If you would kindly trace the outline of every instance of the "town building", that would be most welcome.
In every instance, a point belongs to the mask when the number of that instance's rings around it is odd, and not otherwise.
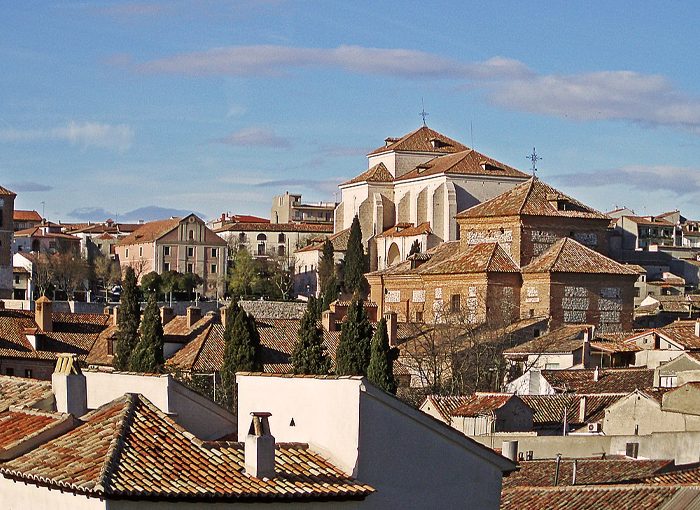
[[[295,266],[294,275],[294,291],[295,295],[312,296],[318,297],[321,291],[319,284],[318,268],[322,255],[325,238],[297,250],[294,257]],[[337,264],[344,260],[350,233],[350,229],[346,229],[328,236],[327,239],[332,243],[334,254],[334,263]]]
[[[19,210],[15,209],[13,215],[14,232],[15,231],[23,230],[37,226],[42,223],[43,220],[40,214],[34,210]]]
[[[198,291],[203,295],[210,298],[216,298],[224,295],[227,258],[226,242],[206,226],[203,221],[193,213],[185,217],[148,222],[117,243],[115,251],[122,268],[129,266],[134,269],[139,280],[144,275],[152,271],[161,274],[168,271],[176,271],[182,273],[191,273],[200,277],[203,282]]]
[[[85,258],[91,260],[96,256],[100,255],[112,258],[115,258],[115,247],[118,242],[141,227],[144,223],[122,223],[116,222],[110,218],[102,222],[89,222],[86,224],[61,224],[65,233],[73,235],[80,239],[81,253]]]
[[[302,203],[302,194],[291,194],[287,191],[282,195],[274,196],[272,201],[271,214],[271,223],[317,223],[333,225],[334,219],[334,211],[337,204],[332,202]]]
[[[14,232],[14,237],[12,245],[12,253],[24,252],[45,253],[51,254],[58,253],[72,253],[76,254],[80,253],[80,239],[72,235],[63,232],[63,227],[59,224],[47,221],[44,221],[36,226]]]
[[[366,249],[370,256],[370,270],[381,269],[388,259],[395,260],[396,249],[392,248],[393,242],[382,247],[382,253],[373,238],[396,225],[407,224],[416,229],[425,222],[438,241],[456,241],[459,237],[455,216],[458,212],[498,195],[527,179],[528,175],[476,151],[424,125],[400,138],[387,138],[384,145],[368,154],[368,170],[340,185],[341,199],[335,211],[335,232],[349,228],[354,217],[358,216]]]
[[[14,225],[13,221],[14,207],[14,202],[16,194],[7,189],[0,186],[0,299],[11,298],[13,294],[13,275],[12,252]]]

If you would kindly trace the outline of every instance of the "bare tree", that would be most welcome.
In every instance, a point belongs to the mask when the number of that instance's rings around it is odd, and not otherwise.
[[[108,299],[108,290],[110,286],[118,283],[121,278],[121,274],[118,263],[107,256],[99,254],[94,258],[94,268],[96,277],[102,281],[105,293],[105,298]]]
[[[52,256],[54,268],[54,282],[57,288],[64,291],[69,299],[74,299],[77,290],[84,287],[89,271],[87,261],[79,255],[69,251],[70,252],[58,253]]]
[[[54,280],[54,266],[50,257],[45,253],[37,253],[33,255],[32,263],[34,283],[39,294],[43,296],[46,294],[53,284]]]

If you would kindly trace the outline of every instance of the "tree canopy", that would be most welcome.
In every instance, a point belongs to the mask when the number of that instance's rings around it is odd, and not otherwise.
[[[397,386],[393,371],[393,363],[397,355],[396,349],[392,349],[389,345],[386,320],[382,318],[377,325],[377,328],[372,338],[370,352],[371,350],[369,365],[367,371],[367,378],[376,386],[390,393],[396,394]]]
[[[156,373],[161,372],[164,364],[163,348],[164,344],[164,336],[163,327],[155,293],[149,292],[146,306],[141,323],[140,330],[140,338],[130,358],[130,370],[135,372],[148,373]]]
[[[316,307],[316,302],[312,297],[308,303],[307,308],[300,322],[300,328],[297,335],[297,340],[291,358],[295,374],[302,374],[325,375],[330,371],[331,365],[331,359],[327,356],[323,343],[323,330],[319,327],[318,323]]]
[[[344,287],[346,292],[351,294],[360,293],[364,293],[367,285],[364,275],[366,271],[367,261],[364,250],[362,239],[362,235],[359,218],[355,216],[351,226],[345,258],[344,281]]]
[[[369,321],[361,298],[355,296],[348,307],[347,316],[341,327],[341,333],[336,355],[336,374],[341,375],[366,375],[370,357],[370,344],[373,332],[372,327]]]
[[[117,345],[114,360],[114,367],[118,370],[129,370],[130,366],[130,358],[138,341],[138,333],[140,322],[140,313],[139,292],[137,287],[135,271],[130,267],[127,267],[124,273],[118,317]]]

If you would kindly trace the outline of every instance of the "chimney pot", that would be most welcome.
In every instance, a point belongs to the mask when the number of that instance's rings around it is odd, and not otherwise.
[[[695,325],[695,336],[700,337],[700,320],[696,320]]]
[[[191,306],[187,308],[186,314],[187,320],[187,324],[188,328],[192,328],[202,317],[201,308]]]
[[[585,422],[586,412],[587,399],[586,396],[581,396],[579,404],[579,420],[580,424]]]
[[[334,331],[335,326],[334,315],[331,310],[327,310],[322,313],[322,326],[324,330],[330,332]]]
[[[517,440],[504,440],[502,443],[502,452],[503,456],[507,458],[513,462],[517,462],[518,458],[518,444],[519,444]]]
[[[245,440],[244,458],[246,474],[256,478],[274,478],[276,474],[275,471],[275,438],[271,434],[269,424],[269,417],[272,415],[268,412],[251,412],[252,419],[250,427]]]
[[[52,389],[55,398],[57,411],[65,413],[69,413],[77,417],[84,415],[87,411],[87,386],[86,379],[79,367],[76,355],[63,353],[58,355],[55,369],[52,375]]]
[[[118,326],[118,311],[119,307],[118,306],[114,306],[112,310],[112,322],[114,327]]]
[[[160,308],[160,313],[162,325],[164,325],[171,321],[174,317],[175,316],[173,308],[168,306],[164,306]]]
[[[600,367],[596,366],[593,373],[593,380],[594,382],[598,382],[600,377],[600,373],[599,368]]]
[[[389,339],[389,344],[392,348],[397,345],[398,322],[397,313],[395,312],[389,312],[384,314],[385,319],[387,324],[387,331]]]
[[[35,302],[35,321],[39,329],[44,332],[52,332],[52,302],[46,296],[42,296]]]

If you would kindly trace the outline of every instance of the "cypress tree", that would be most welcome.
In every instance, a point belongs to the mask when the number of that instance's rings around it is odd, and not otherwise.
[[[387,392],[394,394],[396,393],[397,387],[393,372],[393,362],[395,358],[395,350],[390,348],[389,343],[386,320],[382,318],[378,324],[371,342],[371,352],[369,365],[367,371],[367,377],[373,384]]]
[[[348,308],[347,316],[341,327],[341,333],[336,355],[336,374],[341,375],[366,375],[370,357],[370,344],[373,332],[364,308],[362,299],[355,295]]]
[[[124,276],[122,284],[122,292],[120,298],[120,306],[118,312],[118,320],[117,343],[116,354],[114,358],[113,365],[116,370],[129,370],[130,366],[130,358],[134,349],[138,342],[138,331],[140,323],[140,310],[139,297],[135,273],[132,267],[127,267]]]
[[[363,292],[365,285],[364,280],[364,274],[366,267],[366,259],[362,242],[362,234],[358,216],[355,216],[352,223],[349,236],[345,260],[345,270],[344,285],[346,292],[354,294]]]
[[[236,393],[235,373],[241,371],[254,371],[259,370],[263,367],[259,360],[259,346],[260,342],[259,335],[252,316],[250,316],[234,302],[229,306],[224,333],[224,355],[221,375],[223,390],[222,402],[235,411]]]
[[[331,365],[331,361],[326,354],[323,344],[323,331],[318,325],[315,307],[315,303],[310,300],[306,310],[301,320],[296,342],[291,359],[293,366],[294,374],[302,374],[325,375],[330,371]]]
[[[337,279],[335,275],[331,275],[321,296],[320,310],[321,312],[329,309],[332,302],[338,299],[339,289],[340,291],[340,286]]]
[[[162,322],[157,303],[155,292],[150,292],[148,298],[141,323],[140,332],[140,339],[133,352],[130,358],[130,370],[135,372],[150,373],[156,373],[161,371],[164,363],[163,349],[164,341],[164,335]]]
[[[331,241],[327,239],[326,240],[323,245],[322,253],[318,265],[318,276],[320,293],[323,294],[331,277],[333,277],[335,272],[334,249]]]

